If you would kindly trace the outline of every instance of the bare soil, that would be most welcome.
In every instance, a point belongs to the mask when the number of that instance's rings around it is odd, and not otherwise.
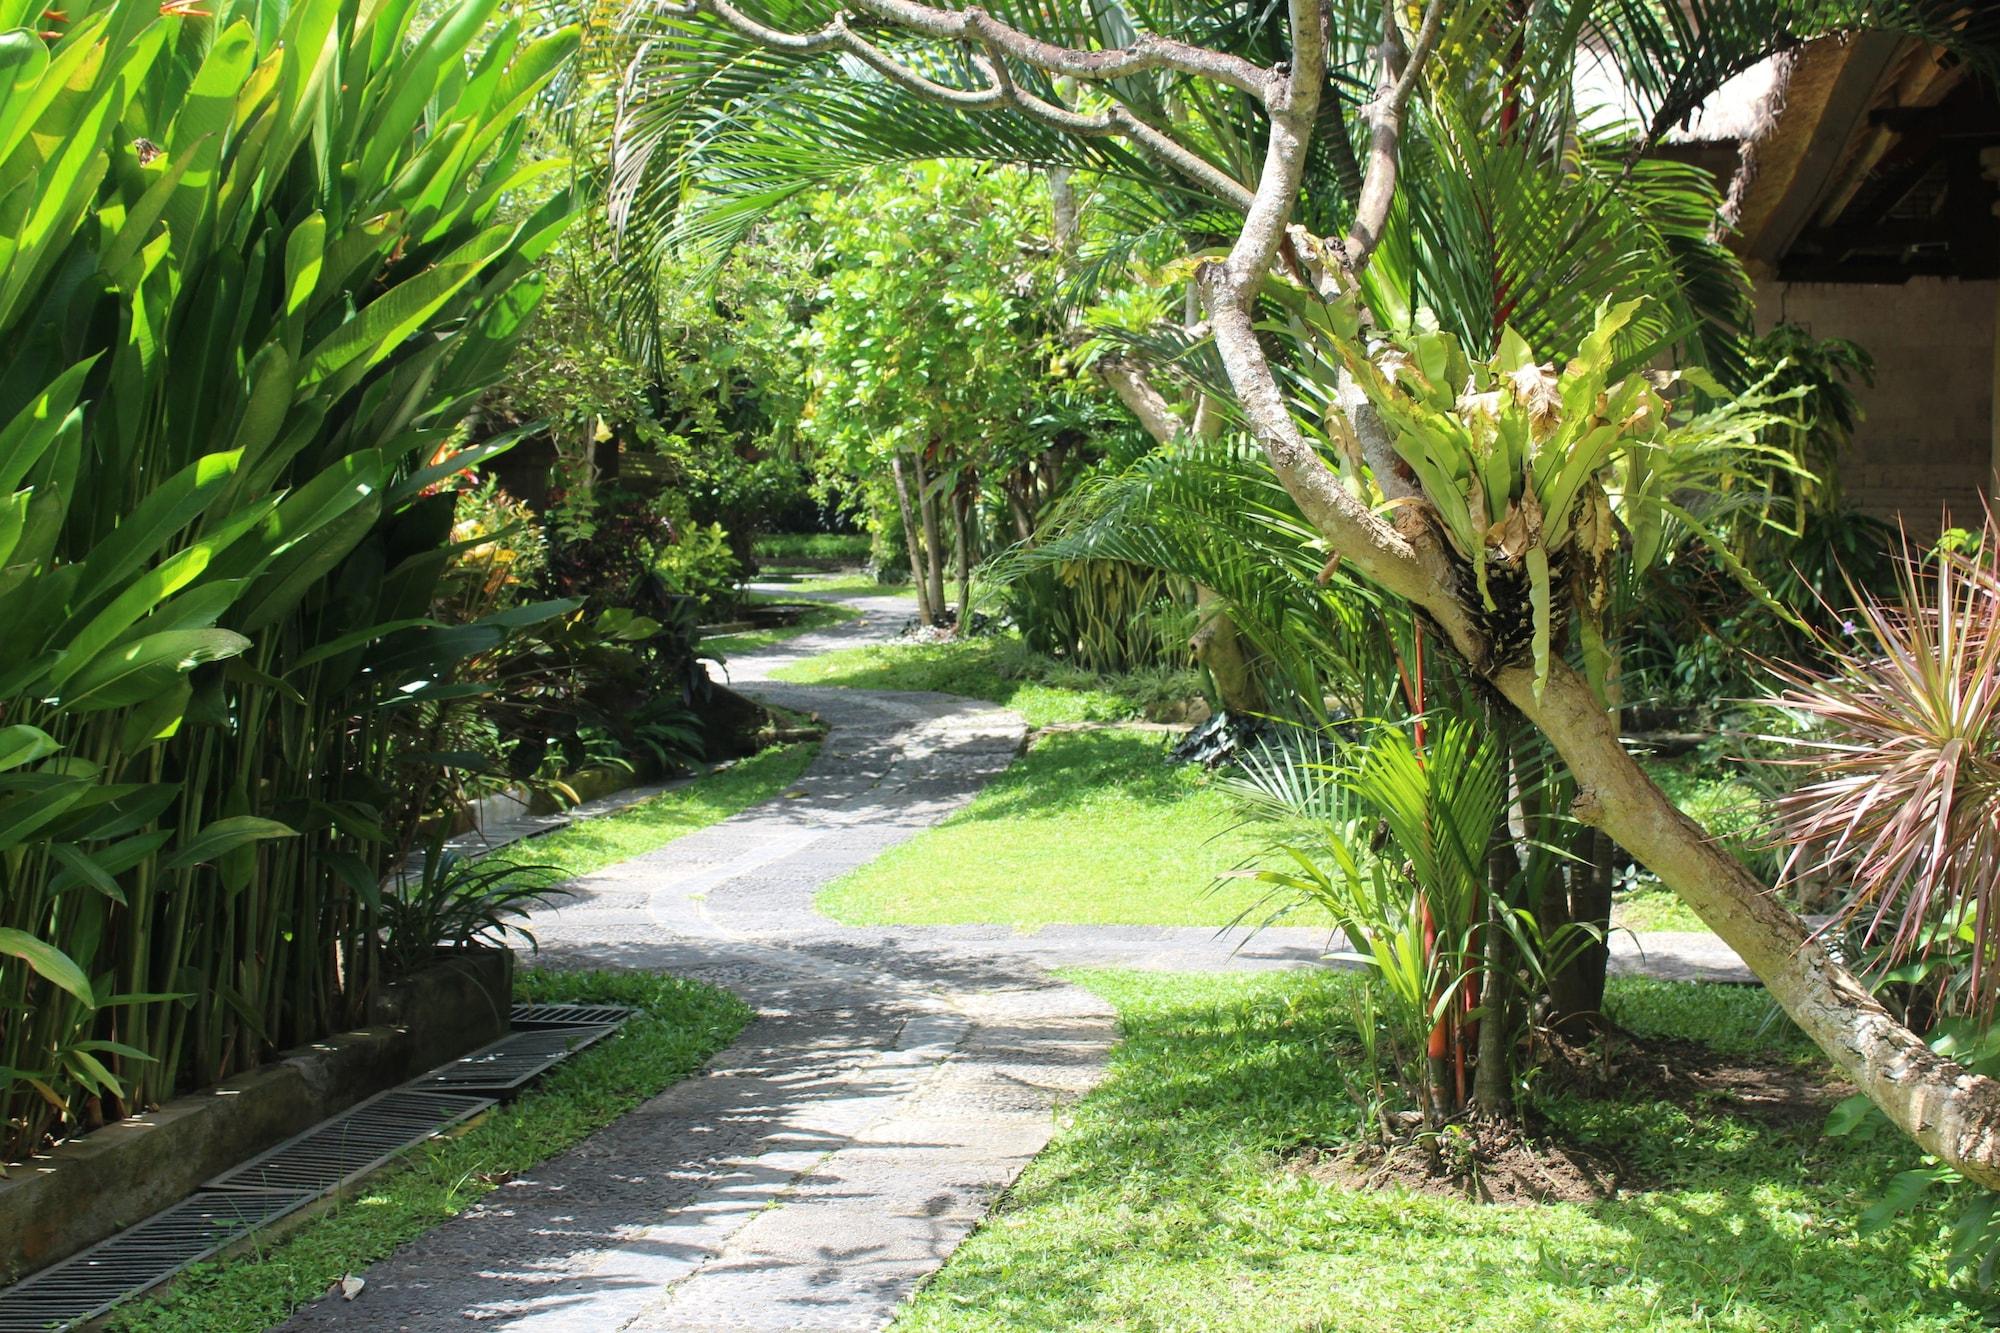
[[[1420,1193],[1506,1205],[1563,1202],[1590,1203],[1651,1187],[1604,1147],[1566,1142],[1560,1127],[1532,1114],[1524,1120],[1472,1120],[1451,1124],[1438,1133],[1413,1128],[1388,1143],[1303,1149],[1289,1167],[1315,1179],[1353,1189],[1403,1188]],[[1818,1124],[1851,1089],[1809,1066],[1718,1052],[1700,1043],[1682,1039],[1640,1039],[1614,1033],[1588,1048],[1557,1045],[1539,1084],[1545,1093],[1673,1104],[1698,1115],[1741,1114],[1775,1126]]]
[[[1294,1161],[1294,1168],[1315,1179],[1352,1189],[1404,1188],[1415,1192],[1499,1204],[1594,1202],[1618,1195],[1626,1173],[1616,1158],[1533,1135],[1505,1122],[1478,1122],[1451,1126],[1429,1143],[1414,1135],[1387,1146],[1369,1144],[1333,1152],[1313,1149]]]
[[[1812,1065],[1719,1052],[1699,1042],[1678,1038],[1637,1039],[1625,1034],[1612,1034],[1592,1048],[1558,1046],[1552,1054],[1551,1084],[1579,1096],[1662,1101],[1699,1113],[1712,1113],[1719,1107],[1778,1126],[1823,1121],[1833,1105],[1853,1092],[1853,1088]]]

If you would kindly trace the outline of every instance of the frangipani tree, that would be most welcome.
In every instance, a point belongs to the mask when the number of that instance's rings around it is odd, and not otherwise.
[[[1365,389],[1341,401],[1368,488],[1353,487],[1302,415],[1271,349],[1289,345],[1274,281],[1348,301],[1390,336],[1415,328],[1420,308],[1446,312],[1483,357],[1509,324],[1541,350],[1582,341],[1587,316],[1606,298],[1647,298],[1617,350],[1636,366],[1673,343],[1700,351],[1703,319],[1741,307],[1742,277],[1696,229],[1648,227],[1647,196],[1622,188],[1646,171],[1644,151],[1724,80],[1778,47],[1816,34],[1885,26],[1955,43],[1988,61],[2000,14],[1933,0],[1570,0],[1566,2],[1289,0],[1278,15],[1177,5],[944,7],[910,0],[860,0],[852,13],[808,0],[777,0],[752,14],[725,0],[695,0],[668,13],[628,82],[635,110],[656,102],[672,119],[631,114],[620,126],[632,148],[619,168],[627,206],[647,197],[650,179],[688,190],[712,183],[719,201],[690,214],[691,234],[725,235],[801,157],[785,158],[785,115],[836,146],[803,169],[811,177],[837,160],[961,154],[1163,176],[1182,194],[1206,194],[1230,221],[1193,273],[1206,325],[1242,421],[1318,538],[1347,568],[1423,613],[1454,652],[1554,744],[1579,785],[1574,814],[1607,832],[1677,892],[1750,965],[1789,1014],[1906,1134],[1969,1177],[2000,1188],[2000,1085],[1944,1060],[1881,1006],[1742,865],[1672,805],[1624,750],[1602,696],[1551,642],[1544,667],[1496,642],[1476,576],[1440,521],[1464,496],[1409,467]],[[1585,53],[1615,63],[1644,114],[1615,159],[1573,104],[1572,71]],[[1508,210],[1468,208],[1455,176],[1413,170],[1418,162],[1470,162]],[[971,113],[985,135],[951,119]],[[1682,191],[1655,210],[1671,218]]]
[[[1046,447],[1035,424],[1064,392],[1064,358],[1049,311],[1055,275],[1049,199],[1037,179],[1016,171],[978,171],[966,164],[935,164],[882,172],[857,191],[819,195],[805,228],[815,237],[825,270],[811,323],[800,337],[812,388],[800,424],[823,469],[886,497],[901,521],[924,623],[945,620],[947,547],[958,549],[959,609],[967,602],[983,476],[1004,474]]]

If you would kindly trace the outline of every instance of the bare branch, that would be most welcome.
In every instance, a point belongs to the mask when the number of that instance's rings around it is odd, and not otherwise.
[[[1157,444],[1166,445],[1179,438],[1185,428],[1181,419],[1175,415],[1164,396],[1136,366],[1120,357],[1106,355],[1095,364],[1098,375],[1115,393]]]
[[[999,20],[981,8],[949,9],[903,0],[856,0],[857,8],[904,30],[956,42],[975,43],[992,47],[1025,64],[1055,74],[1095,82],[1165,69],[1226,84],[1262,99],[1270,71],[1239,56],[1146,33],[1128,47],[1105,49],[1072,48],[1046,42]],[[758,22],[721,0],[663,0],[661,11],[679,14],[711,13],[738,31],[778,50],[813,51],[845,46],[835,34],[846,29],[841,16],[811,33],[790,33]]]
[[[1429,0],[1414,46],[1405,51],[1395,0],[1385,0],[1384,35],[1380,48],[1382,71],[1378,94],[1367,110],[1371,141],[1367,165],[1355,216],[1344,241],[1345,261],[1349,269],[1362,266],[1379,242],[1395,196],[1404,111],[1442,31],[1445,0]]]
[[[1078,137],[1122,137],[1212,194],[1240,209],[1249,208],[1253,194],[1245,185],[1162,130],[1117,105],[1097,115],[1080,113],[1021,88],[1010,77],[1004,62],[1009,55],[1048,71],[1069,73],[1068,64],[1048,63],[1016,52],[1021,44],[1053,62],[1052,52],[1080,59],[1102,55],[1127,56],[1142,49],[1157,54],[1148,44],[1113,52],[1077,51],[1035,41],[976,10],[954,11],[898,3],[885,8],[876,0],[867,6],[896,27],[982,46],[989,54],[972,62],[988,81],[984,87],[961,89],[938,82],[859,35],[842,14],[810,33],[787,32],[758,22],[726,0],[693,0],[669,7],[673,13],[710,14],[732,30],[763,46],[802,54],[849,53],[882,76],[920,96],[966,110],[987,111],[1009,107],[1047,126]],[[1249,63],[1211,51],[1233,75]],[[956,31],[945,32],[929,16],[949,16]],[[1108,61],[1104,67],[1125,73],[1124,66]],[[1163,58],[1144,69],[1169,63]]]
[[[1267,70],[1236,55],[1147,34],[1125,48],[1085,50],[1047,43],[999,20],[977,6],[957,11],[904,0],[855,0],[858,8],[909,30],[951,40],[973,40],[998,49],[1032,67],[1087,81],[1102,81],[1163,68],[1219,82],[1261,98],[1265,90]]]
[[[960,89],[940,84],[893,57],[846,28],[842,19],[836,18],[833,25],[848,33],[845,47],[871,68],[903,87],[928,99],[972,110],[990,110],[1009,104],[1009,87],[990,69],[982,68],[989,81],[983,88]]]
[[[1007,72],[1004,56],[995,48],[989,48],[989,58],[979,63],[1001,90],[1004,103],[1044,124],[1080,137],[1123,137],[1238,209],[1248,210],[1253,196],[1247,187],[1164,132],[1115,104],[1096,116],[1080,113],[1020,88]]]

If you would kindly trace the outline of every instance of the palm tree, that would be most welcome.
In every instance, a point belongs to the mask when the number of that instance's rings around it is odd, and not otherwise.
[[[634,18],[644,41],[629,69],[614,158],[614,208],[623,224],[658,243],[725,242],[786,194],[866,162],[959,155],[1079,168],[1146,188],[1163,217],[1220,245],[1194,268],[1206,326],[1244,427],[1320,543],[1376,588],[1421,610],[1454,653],[1550,740],[1578,783],[1576,810],[1660,876],[1754,969],[1781,1005],[1897,1126],[1966,1176],[2000,1188],[2000,1083],[1966,1074],[1893,1018],[1746,870],[1673,806],[1625,752],[1600,689],[1541,642],[1530,660],[1498,644],[1476,553],[1453,547],[1447,518],[1466,505],[1463,473],[1412,467],[1408,446],[1350,361],[1332,368],[1333,434],[1350,449],[1345,469],[1297,412],[1298,340],[1265,335],[1310,306],[1271,298],[1301,292],[1327,309],[1331,341],[1383,363],[1407,356],[1424,307],[1472,358],[1496,352],[1510,327],[1543,357],[1583,347],[1605,302],[1639,302],[1604,356],[1633,367],[1669,353],[1728,367],[1731,319],[1743,310],[1743,278],[1708,234],[1714,210],[1696,178],[1649,163],[1646,151],[1725,80],[1781,47],[1820,34],[1876,27],[1948,43],[1992,72],[2000,45],[2000,13],[1954,0],[1432,0],[1419,11],[1400,0],[1289,0],[1283,11],[1183,4],[943,8],[913,0],[861,0],[850,15],[809,0],[773,0],[754,17],[725,0],[693,0]],[[1570,90],[1582,59],[1610,61],[1640,110],[1636,126],[1600,125]],[[1566,501],[1603,484],[1592,461]]]

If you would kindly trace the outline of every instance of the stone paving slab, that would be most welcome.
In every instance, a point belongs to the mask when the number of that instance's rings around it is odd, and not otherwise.
[[[1322,966],[1340,941],[1325,930],[1128,927],[843,927],[814,910],[817,889],[957,810],[1019,753],[1026,731],[1018,714],[954,697],[773,684],[771,670],[830,650],[884,639],[911,617],[910,603],[896,598],[843,598],[862,618],[730,662],[732,683],[775,704],[821,715],[832,729],[807,773],[781,798],[575,882],[573,897],[532,919],[547,963],[670,971],[734,990],[760,1015],[710,1066],[370,1268],[355,1302],[326,1298],[295,1314],[286,1329],[448,1330],[480,1323],[515,1331],[879,1329],[952,1251],[1056,1130],[1064,1108],[1098,1082],[1115,1036],[1115,1015],[1101,999],[1051,977],[1050,968],[1084,965],[1196,970]],[[1614,937],[1613,969],[1728,980],[1748,977],[1711,936]]]

